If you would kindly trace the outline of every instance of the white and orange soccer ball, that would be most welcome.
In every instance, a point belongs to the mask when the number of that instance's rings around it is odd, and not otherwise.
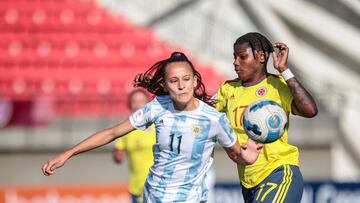
[[[274,101],[270,100],[260,100],[255,102],[254,102],[248,106],[245,110],[243,118],[243,124],[245,132],[248,136],[250,138],[258,142],[263,143],[270,143],[275,141],[281,137],[288,126],[288,122],[287,115],[283,109],[279,104]]]

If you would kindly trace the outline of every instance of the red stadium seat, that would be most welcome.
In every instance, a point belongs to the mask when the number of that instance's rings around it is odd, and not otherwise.
[[[97,7],[94,1],[66,0],[15,0],[1,0],[0,5],[0,55],[0,92],[15,100],[20,99],[30,100],[36,96],[48,95],[53,97],[56,101],[56,109],[60,115],[80,116],[89,115],[95,116],[104,113],[108,115],[117,115],[122,112],[128,113],[124,97],[132,88],[132,82],[136,74],[144,71],[157,61],[168,57],[172,51],[181,50],[156,38],[155,34],[150,28],[143,28],[132,24],[122,16],[115,16],[108,12]],[[211,70],[196,63],[197,67],[203,75],[206,84],[213,92],[223,79]]]

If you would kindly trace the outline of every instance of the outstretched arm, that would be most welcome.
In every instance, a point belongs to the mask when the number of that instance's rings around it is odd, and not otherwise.
[[[73,156],[82,153],[99,147],[111,142],[113,140],[126,134],[134,129],[129,120],[128,119],[111,128],[105,129],[94,134],[68,150],[60,154],[54,158],[49,160],[42,166],[42,170],[45,175],[52,175],[56,169],[64,165],[67,160]]]
[[[247,143],[240,145],[237,141],[232,147],[228,148],[224,148],[230,158],[235,162],[239,164],[246,165],[250,165],[254,163],[257,159],[260,152],[263,147],[263,144],[257,143],[251,139],[248,139]]]
[[[293,96],[292,110],[293,114],[298,115],[305,117],[315,117],[318,111],[315,101],[308,91],[307,91],[295,77],[292,77],[288,79],[285,78],[289,88]],[[284,73],[284,71],[288,71],[287,61],[289,52],[289,48],[283,43],[274,43],[274,47],[278,49],[278,52],[273,51],[272,55],[274,63],[274,68],[278,70],[280,73]]]

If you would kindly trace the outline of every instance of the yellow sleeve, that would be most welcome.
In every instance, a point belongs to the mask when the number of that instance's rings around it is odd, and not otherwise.
[[[115,149],[121,150],[125,150],[126,148],[125,138],[123,137],[118,139],[117,139],[115,143]]]
[[[226,103],[227,105],[226,100],[227,96],[226,95],[226,88],[225,83],[223,83],[218,91],[214,97],[216,100],[215,107],[218,111],[222,112],[226,111]]]
[[[293,95],[292,95],[290,90],[285,80],[281,77],[280,76],[279,91],[280,97],[282,105],[282,106],[286,112],[291,112],[291,107],[293,99]]]

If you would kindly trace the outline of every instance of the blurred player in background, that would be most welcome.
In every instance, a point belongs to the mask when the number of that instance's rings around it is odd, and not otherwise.
[[[191,61],[182,53],[174,52],[169,58],[156,63],[147,71],[135,79],[135,86],[145,88],[156,96],[153,100],[134,113],[127,119],[114,127],[96,133],[72,148],[47,161],[42,168],[44,175],[51,175],[71,157],[80,153],[88,151],[106,144],[136,129],[146,129],[155,123],[156,131],[156,143],[153,147],[154,164],[151,168],[144,187],[144,202],[185,202],[192,203],[207,202],[207,187],[204,180],[206,175],[212,164],[212,154],[216,141],[223,147],[231,159],[240,164],[250,164],[256,161],[262,145],[250,140],[245,144],[241,145],[236,141],[236,136],[225,115],[209,105],[211,99],[206,92],[199,73],[195,69]]]
[[[113,152],[114,161],[117,163],[122,163],[126,155],[128,159],[129,164],[129,168],[130,174],[128,186],[132,199],[132,203],[139,203],[143,202],[142,197],[142,193],[145,181],[147,176],[149,172],[149,168],[153,165],[153,158],[152,147],[156,141],[155,132],[155,128],[152,124],[148,129],[144,130],[135,130],[129,133],[125,136],[119,139],[115,142],[115,146]],[[128,99],[128,107],[132,113],[143,107],[147,103],[149,102],[149,97],[146,91],[140,88],[134,90],[129,94]]]
[[[226,113],[238,137],[239,144],[246,143],[248,138],[244,131],[242,123],[243,111],[247,106],[255,101],[265,99],[273,100],[281,105],[285,112],[305,117],[314,117],[317,113],[317,107],[313,98],[292,73],[288,67],[287,62],[289,51],[288,47],[283,43],[275,43],[273,46],[268,39],[259,33],[248,33],[238,38],[234,44],[234,59],[233,64],[235,68],[238,78],[230,81],[226,81],[221,87],[216,96],[218,103],[215,105],[218,110]],[[242,187],[244,199],[246,203],[261,202],[267,203],[274,202],[282,202],[295,203],[300,202],[303,191],[303,179],[299,167],[299,153],[297,147],[293,146],[288,143],[288,132],[286,128],[284,135],[278,140],[269,144],[265,144],[258,158],[254,164],[245,166],[246,165],[238,164],[238,171]],[[272,55],[275,69],[279,71],[280,75],[268,74],[266,66],[270,55]]]

